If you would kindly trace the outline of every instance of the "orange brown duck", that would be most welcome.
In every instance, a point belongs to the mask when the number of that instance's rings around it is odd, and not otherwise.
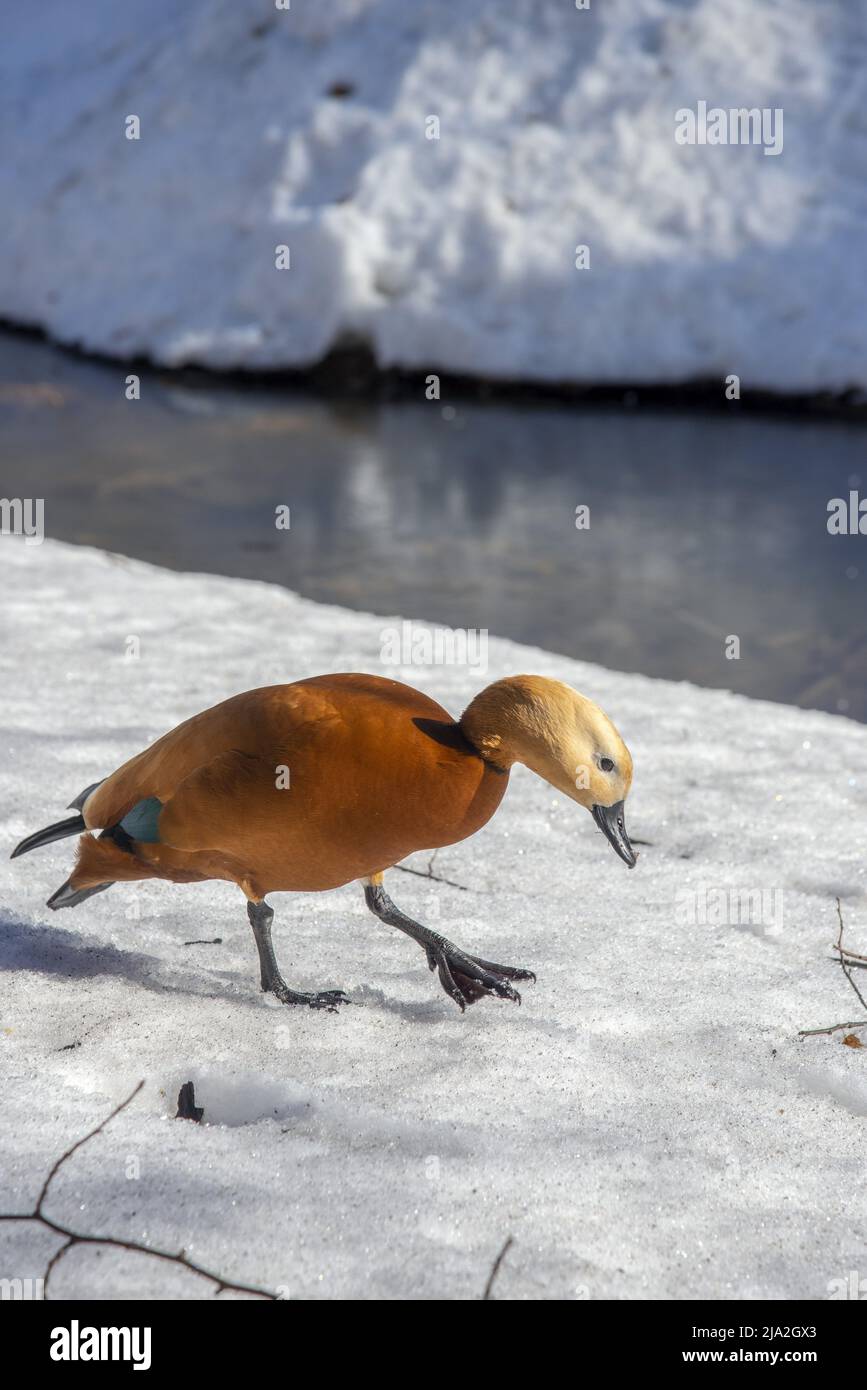
[[[273,911],[264,899],[271,892],[328,890],[360,879],[368,906],[382,921],[403,931],[422,947],[443,988],[461,1009],[487,994],[521,1002],[513,982],[536,979],[531,971],[479,959],[399,911],[383,888],[383,873],[415,851],[449,846],[475,833],[490,819],[505,794],[511,766],[518,761],[588,810],[627,866],[637,862],[624,825],[624,804],[632,779],[632,757],[614,725],[597,705],[561,681],[524,674],[495,681],[476,696],[458,721],[427,695],[394,680],[359,674],[326,675],[242,693],[188,719],[69,803],[77,813],[22,840],[11,857],[83,831],[70,878],[47,900],[51,908],[74,906],[117,882],[156,878],[181,883],[218,879],[236,882],[245,895],[260,962],[261,987],[284,1003],[331,1009],[349,1000],[341,991],[301,992],[291,989],[281,976],[271,939]]]

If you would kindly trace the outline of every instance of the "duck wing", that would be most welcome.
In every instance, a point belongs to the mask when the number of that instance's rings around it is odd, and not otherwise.
[[[159,842],[185,852],[213,851],[242,856],[261,849],[263,841],[269,841],[291,814],[288,764],[266,759],[241,749],[232,749],[220,754],[190,773],[176,788],[163,805],[158,821]]]

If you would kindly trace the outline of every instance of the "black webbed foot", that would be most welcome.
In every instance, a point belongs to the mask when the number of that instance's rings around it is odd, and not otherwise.
[[[535,982],[534,972],[514,967],[503,966],[470,956],[445,939],[440,944],[425,946],[429,968],[437,973],[442,987],[463,1012],[467,1005],[477,1002],[488,994],[521,1004],[521,995],[509,982],[514,979]]]
[[[365,898],[368,906],[381,920],[399,929],[419,944],[425,952],[430,970],[436,972],[442,987],[462,1011],[488,994],[521,1004],[521,996],[510,982],[514,980],[535,982],[535,973],[525,969],[501,965],[469,955],[446,938],[408,917],[399,910],[385,892],[380,881],[368,880],[365,885]]]
[[[293,990],[286,983],[279,970],[271,938],[271,926],[274,912],[265,901],[248,901],[248,916],[252,926],[260,963],[260,981],[263,992],[270,993],[282,1003],[289,1005],[305,1005],[314,1009],[336,1012],[339,1005],[352,1002],[342,990],[307,992]]]
[[[313,1009],[337,1012],[338,1006],[351,1003],[350,999],[343,991],[337,990],[312,992],[296,991],[290,988],[281,978],[268,984],[265,992],[271,993],[282,1003],[289,1005],[305,1005]]]

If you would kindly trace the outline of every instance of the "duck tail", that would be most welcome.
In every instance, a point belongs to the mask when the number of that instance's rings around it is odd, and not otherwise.
[[[154,876],[154,868],[143,861],[136,852],[135,843],[119,824],[103,830],[98,836],[83,834],[78,843],[75,866],[71,875],[47,901],[47,906],[53,909],[76,906],[90,897],[111,887],[118,881],[131,881]]]
[[[24,838],[10,854],[13,859],[32,850],[63,838],[84,832],[87,828],[82,813],[85,802],[92,792],[103,783],[99,781],[89,785],[70,802],[68,809],[76,811],[77,815],[55,823]]]
[[[10,857],[15,858],[34,849],[61,839],[84,832],[87,828],[82,815],[79,814],[48,826],[26,837],[15,847]]]
[[[158,875],[154,868],[141,858],[134,843],[117,825],[97,836],[86,834],[79,841],[75,866],[69,880],[58,893],[67,888],[76,894],[83,890],[99,891],[117,881],[133,881]],[[65,899],[57,902],[57,906],[68,905]]]
[[[82,813],[87,798],[102,784],[105,779],[102,779],[89,785],[70,802],[67,809],[76,810]]]
[[[106,882],[85,888],[77,889],[73,888],[71,881],[67,880],[52,895],[45,904],[54,910],[64,907],[71,907],[76,906],[90,897],[113,886],[113,881]]]

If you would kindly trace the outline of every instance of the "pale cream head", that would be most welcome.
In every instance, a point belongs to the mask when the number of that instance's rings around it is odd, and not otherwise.
[[[613,723],[599,706],[564,683],[545,677],[526,675],[505,678],[490,685],[473,700],[460,721],[463,732],[484,759],[503,769],[518,761],[591,812],[620,855],[631,865],[636,860],[623,825],[623,804],[631,787],[633,768],[631,754]],[[611,816],[599,814],[610,809]]]

